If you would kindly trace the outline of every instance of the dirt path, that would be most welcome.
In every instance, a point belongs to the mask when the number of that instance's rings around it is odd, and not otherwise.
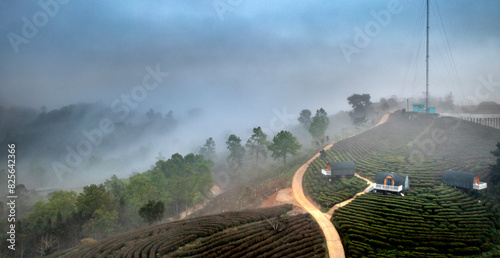
[[[366,193],[368,188],[370,188],[373,183],[373,182],[368,179],[365,178],[360,176],[359,174],[355,173],[355,176],[360,178],[364,180],[368,183],[367,187],[363,191],[358,193],[352,198],[343,202],[337,204],[332,207],[326,214],[329,216],[326,216],[330,219],[333,214],[335,210],[348,204],[352,201],[358,196]]]
[[[337,257],[345,257],[344,249],[341,241],[337,231],[333,225],[327,217],[307,199],[304,193],[302,186],[303,177],[306,170],[310,163],[320,155],[318,152],[316,155],[298,169],[295,174],[293,180],[292,184],[293,194],[298,203],[308,212],[314,217],[321,228],[325,236],[329,255],[330,258]],[[334,144],[330,144],[324,149],[329,149]]]
[[[359,175],[360,174],[355,173],[355,176],[364,180],[371,185],[371,184],[375,183],[370,180],[366,178]]]
[[[388,114],[384,114],[381,119],[377,125],[375,125],[375,127],[385,123],[385,121],[386,123],[390,115],[388,112]]]
[[[317,153],[297,170],[293,178],[292,187],[294,197],[301,206],[314,217],[324,233],[330,258],[336,257],[343,258],[345,257],[345,252],[338,233],[330,220],[332,214],[323,213],[308,200],[305,195],[302,187],[303,177],[309,164],[321,154]],[[380,121],[375,127],[384,123],[388,120],[390,114],[385,114]],[[331,143],[324,148],[324,150],[330,149],[334,143]],[[357,175],[359,177],[369,182],[370,181]],[[351,202],[355,197],[347,201]],[[356,196],[365,192],[357,193]]]
[[[291,215],[302,214],[307,213],[307,211],[303,209],[301,205],[296,201],[293,195],[293,192],[291,187],[289,187],[281,190],[272,195],[262,202],[261,207],[273,207],[285,204],[291,204],[295,207],[288,213]]]
[[[195,205],[187,209],[179,214],[179,218],[178,219],[170,218],[171,220],[169,221],[181,220],[185,218],[191,214],[195,212],[204,208],[209,201],[207,200],[201,204]],[[210,189],[210,191],[214,196],[214,197],[222,193],[222,190],[219,186],[215,185]]]

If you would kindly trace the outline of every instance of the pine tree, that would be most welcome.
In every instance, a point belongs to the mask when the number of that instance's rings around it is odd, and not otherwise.
[[[267,135],[262,131],[261,127],[256,127],[258,128],[253,128],[253,133],[251,137],[247,140],[246,146],[249,152],[252,157],[255,157],[256,161],[256,166],[258,166],[259,159],[259,155],[262,157],[267,158],[267,146],[269,143],[267,140]]]

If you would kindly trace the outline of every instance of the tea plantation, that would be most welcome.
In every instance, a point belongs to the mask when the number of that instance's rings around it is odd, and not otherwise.
[[[330,149],[311,163],[304,178],[305,189],[316,203],[327,209],[339,202],[350,198],[366,187],[366,183],[359,178],[346,178],[329,181],[321,172],[328,162],[354,161],[357,173],[373,181],[377,172],[390,171],[409,175],[411,189],[405,196],[390,194],[386,195],[372,193],[359,196],[351,203],[335,211],[331,219],[340,234],[348,257],[447,257],[465,255],[474,255],[491,250],[498,242],[497,231],[500,227],[496,204],[489,201],[481,202],[481,198],[486,198],[488,189],[478,193],[471,190],[462,190],[443,185],[441,179],[444,171],[448,169],[466,171],[478,174],[485,182],[489,170],[488,166],[496,161],[489,151],[496,149],[495,145],[500,139],[500,130],[476,125],[472,123],[451,118],[440,118],[435,116],[398,113],[392,115],[386,123],[353,137],[339,141]]]

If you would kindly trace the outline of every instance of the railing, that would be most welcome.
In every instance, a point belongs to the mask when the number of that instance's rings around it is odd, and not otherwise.
[[[473,189],[479,190],[486,189],[487,187],[487,183],[480,183],[478,184],[474,183],[473,185]]]
[[[451,117],[453,117],[468,121],[475,123],[480,124],[498,129],[500,129],[500,114],[477,114],[455,113],[441,113],[440,116]]]
[[[374,184],[374,188],[372,189],[379,190],[393,191],[398,192],[402,191],[403,187],[402,185],[398,186],[387,185],[379,184]]]

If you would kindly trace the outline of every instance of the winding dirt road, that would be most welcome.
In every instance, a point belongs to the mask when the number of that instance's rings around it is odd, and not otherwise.
[[[331,258],[335,257],[344,258],[345,256],[343,246],[337,231],[332,224],[327,216],[326,216],[307,199],[303,191],[302,185],[303,179],[304,174],[306,170],[310,163],[320,155],[318,152],[314,157],[300,167],[296,172],[294,176],[292,184],[293,194],[298,203],[309,213],[313,216],[321,228],[325,236],[329,255]],[[330,144],[324,149],[329,149],[334,144]]]
[[[321,154],[317,153],[297,170],[293,178],[292,186],[293,194],[298,203],[309,213],[313,216],[321,228],[325,236],[327,246],[329,255],[330,258],[344,258],[345,254],[343,246],[337,231],[330,220],[331,216],[327,213],[323,213],[308,200],[304,193],[302,185],[304,175],[309,164]],[[386,122],[388,120],[389,114],[385,114],[380,121],[375,127]],[[331,143],[324,148],[324,150],[330,149],[334,143]],[[363,179],[370,181],[364,178]]]

